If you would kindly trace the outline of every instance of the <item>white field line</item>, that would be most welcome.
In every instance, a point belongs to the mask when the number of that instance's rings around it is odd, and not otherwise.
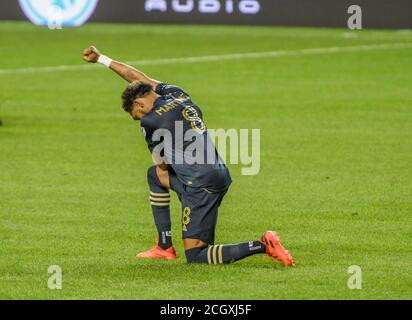
[[[173,58],[129,61],[126,64],[139,66],[172,64],[179,63],[193,63],[250,59],[290,56],[313,55],[335,53],[353,52],[388,49],[393,49],[412,48],[412,42],[405,42],[403,43],[397,43],[377,44],[335,47],[312,48],[292,50],[284,50],[260,52],[241,53],[203,56]],[[0,75],[24,74],[33,73],[46,73],[64,71],[69,71],[88,70],[95,69],[100,66],[85,63],[82,65],[64,65],[40,67],[9,69],[0,69]]]

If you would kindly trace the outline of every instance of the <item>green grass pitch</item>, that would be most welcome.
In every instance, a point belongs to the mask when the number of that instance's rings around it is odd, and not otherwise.
[[[208,128],[261,128],[261,170],[259,176],[241,176],[241,166],[230,165],[234,182],[221,208],[216,243],[232,243],[257,239],[267,229],[275,229],[296,259],[297,267],[286,269],[259,255],[227,266],[195,266],[186,264],[182,247],[179,203],[174,195],[172,208],[174,240],[179,257],[176,261],[135,261],[134,254],[153,245],[156,234],[148,200],[145,171],[152,163],[138,125],[120,110],[120,94],[126,83],[104,68],[50,72],[0,72],[0,178],[0,299],[410,299],[412,295],[411,263],[412,161],[412,72],[411,47],[385,49],[191,63],[149,65],[141,69],[155,78],[184,87],[202,108]],[[23,23],[2,22],[0,26],[0,69],[82,64],[81,50],[92,43],[112,57],[126,61],[283,50],[412,42],[412,32],[290,28],[110,25],[91,24],[81,29],[48,30]],[[49,265],[59,265],[63,272],[63,290],[50,290],[47,286]],[[362,267],[362,290],[348,290],[348,268],[351,264]]]

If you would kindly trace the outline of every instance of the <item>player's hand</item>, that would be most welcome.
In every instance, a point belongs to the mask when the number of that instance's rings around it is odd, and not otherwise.
[[[96,47],[92,46],[91,46],[83,50],[83,60],[90,63],[96,63],[98,60],[100,55],[101,55],[99,51]]]

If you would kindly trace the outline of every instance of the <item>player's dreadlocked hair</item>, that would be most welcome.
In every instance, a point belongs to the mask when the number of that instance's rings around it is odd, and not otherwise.
[[[134,100],[145,96],[153,90],[152,86],[150,84],[143,82],[139,81],[141,82],[134,82],[128,85],[126,89],[124,91],[122,95],[122,107],[125,111],[130,113],[132,109]]]

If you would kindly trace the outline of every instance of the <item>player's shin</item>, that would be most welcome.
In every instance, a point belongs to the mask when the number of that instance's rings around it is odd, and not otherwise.
[[[266,246],[258,241],[249,241],[251,242],[242,243],[231,245],[215,245],[209,246],[205,248],[196,248],[190,249],[185,252],[188,263],[220,264],[225,264],[234,262],[256,254],[262,254],[266,253]]]
[[[168,189],[164,188],[160,182],[158,177],[156,173],[156,167],[151,167],[148,171],[148,182],[150,189],[150,201],[154,218],[158,233],[158,246],[163,249],[167,249],[173,245],[172,240],[171,230],[170,207],[170,195]]]

